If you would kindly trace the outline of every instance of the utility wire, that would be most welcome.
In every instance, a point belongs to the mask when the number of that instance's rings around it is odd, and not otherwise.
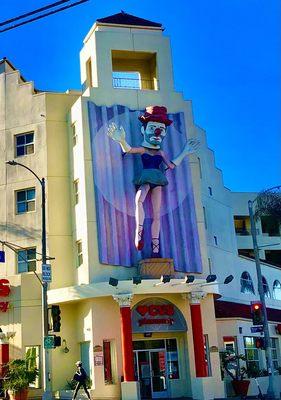
[[[28,264],[28,260],[26,258],[19,254],[18,250],[15,248],[10,244],[7,243],[9,242],[1,241],[0,239],[0,243],[4,246],[6,246],[10,249],[17,254],[18,258],[22,259],[22,260]],[[43,286],[43,284],[40,278],[36,272],[37,271],[32,271],[35,275],[39,281],[42,286]]]
[[[0,26],[6,25],[11,23],[20,19],[22,19],[35,14],[46,10],[57,6],[70,1],[71,0],[61,0],[56,2],[45,6],[34,10],[18,16],[4,21],[5,22],[0,22]]]
[[[7,32],[5,31],[11,30],[18,27],[35,21],[46,17],[65,10],[81,4],[90,1],[88,0],[82,0],[78,1],[69,5],[62,7],[59,8],[35,17],[11,26],[5,28],[0,30],[0,33]]]

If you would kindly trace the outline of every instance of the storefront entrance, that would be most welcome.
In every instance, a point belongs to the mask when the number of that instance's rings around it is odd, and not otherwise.
[[[144,399],[153,398],[162,398],[169,397],[170,382],[174,379],[179,379],[179,369],[177,345],[177,339],[156,339],[154,340],[144,340],[134,341],[134,355],[136,379],[140,382],[141,397]]]
[[[179,392],[178,385],[180,379],[178,348],[178,339],[181,333],[186,332],[187,328],[185,319],[179,309],[173,304],[164,299],[155,298],[151,299],[146,299],[139,303],[133,308],[132,317],[132,328],[133,334],[139,335],[133,340],[134,360],[135,378],[140,384],[141,399],[171,398],[171,392],[175,393]],[[153,338],[155,334],[159,338]],[[144,339],[141,339],[140,334]]]
[[[168,397],[167,382],[166,350],[164,349],[160,350],[155,350],[135,351],[135,361],[136,365],[137,379],[140,383],[141,396],[143,399],[156,398],[161,398]]]

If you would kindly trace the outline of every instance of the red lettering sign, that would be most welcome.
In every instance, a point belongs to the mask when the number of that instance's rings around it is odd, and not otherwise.
[[[174,320],[171,318],[160,318],[156,319],[156,318],[151,319],[145,318],[143,318],[138,321],[139,326],[148,325],[160,324],[163,325],[172,325],[174,324]]]
[[[5,297],[9,296],[10,292],[10,284],[8,280],[6,279],[0,279],[0,297]]]
[[[141,305],[136,308],[137,312],[143,317],[147,314],[154,317],[157,316],[170,316],[174,315],[174,306],[171,304],[157,305],[153,305],[153,304],[148,306],[144,305]]]
[[[7,312],[9,304],[9,302],[0,302],[0,311],[3,312]]]

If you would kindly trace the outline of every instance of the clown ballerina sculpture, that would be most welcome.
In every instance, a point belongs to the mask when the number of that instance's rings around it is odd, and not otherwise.
[[[144,230],[143,228],[145,216],[143,205],[148,193],[151,192],[151,199],[153,214],[153,219],[151,227],[151,234],[152,242],[151,244],[153,257],[158,257],[160,249],[159,235],[160,231],[160,215],[162,192],[162,187],[168,184],[167,178],[160,168],[162,163],[166,164],[166,169],[173,169],[180,165],[185,156],[195,152],[199,146],[199,141],[196,139],[189,139],[180,154],[174,159],[170,161],[166,154],[161,148],[163,140],[167,132],[167,127],[173,122],[167,118],[167,109],[162,106],[151,106],[146,108],[145,114],[138,116],[142,124],[141,131],[143,137],[143,141],[140,147],[131,147],[126,141],[126,133],[121,125],[119,129],[114,122],[109,125],[107,133],[109,137],[119,143],[124,153],[140,154],[142,159],[143,169],[139,177],[134,182],[136,186],[135,207],[135,218],[136,222],[135,239],[135,245],[137,250],[142,250],[144,246]]]

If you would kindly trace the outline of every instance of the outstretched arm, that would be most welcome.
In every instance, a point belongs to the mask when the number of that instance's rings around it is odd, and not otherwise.
[[[145,150],[141,147],[131,147],[126,141],[126,134],[124,129],[121,125],[119,129],[115,123],[111,123],[108,128],[107,133],[108,136],[115,141],[119,143],[124,153],[129,153],[142,154]]]
[[[175,166],[179,166],[180,164],[187,155],[194,153],[197,151],[200,145],[200,142],[196,139],[188,139],[186,143],[183,150],[182,151],[176,158],[171,161],[174,165]]]

